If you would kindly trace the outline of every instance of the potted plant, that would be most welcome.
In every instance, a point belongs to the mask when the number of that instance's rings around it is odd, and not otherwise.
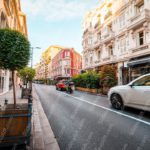
[[[13,96],[14,104],[8,104],[4,107],[0,109],[0,120],[1,124],[0,129],[0,146],[5,145],[9,145],[16,143],[16,144],[20,144],[24,143],[28,141],[30,136],[30,130],[31,104],[21,104],[23,105],[16,104],[15,76],[17,69],[21,69],[27,65],[30,57],[30,44],[27,38],[21,33],[20,32],[9,29],[0,29],[0,68],[3,69],[10,70],[12,73],[13,94]]]
[[[26,88],[22,87],[22,92],[21,97],[24,98],[28,98],[29,96],[30,93],[31,95],[32,87],[32,82],[34,78],[36,73],[35,74],[35,69],[34,69],[30,67],[26,67],[22,69],[21,68],[18,72],[18,76],[22,79],[22,81],[26,83],[26,87],[24,87]],[[27,86],[28,84],[29,82],[29,86]]]

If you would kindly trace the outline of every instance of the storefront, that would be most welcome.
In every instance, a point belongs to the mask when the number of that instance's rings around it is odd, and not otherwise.
[[[131,81],[140,76],[145,74],[150,73],[150,54],[149,56],[141,57],[132,59],[128,62],[129,72],[129,80]]]

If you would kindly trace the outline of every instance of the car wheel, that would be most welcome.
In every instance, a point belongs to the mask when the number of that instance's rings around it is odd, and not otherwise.
[[[58,90],[57,86],[56,89],[57,90]]]
[[[121,96],[118,94],[115,93],[111,95],[111,101],[112,107],[118,110],[122,110],[123,108],[123,102]]]

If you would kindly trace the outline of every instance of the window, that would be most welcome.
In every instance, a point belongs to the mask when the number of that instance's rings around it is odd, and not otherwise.
[[[144,32],[142,31],[140,32],[139,33],[139,45],[143,45],[144,43]]]
[[[124,38],[123,37],[120,41],[120,49],[121,53],[124,53],[126,50],[126,39]]]
[[[123,13],[119,18],[120,28],[122,28],[125,24],[125,14]]]
[[[70,74],[70,69],[67,69],[67,74]]]
[[[133,86],[150,86],[150,76],[146,76],[138,80],[133,83]]]
[[[2,12],[0,16],[0,26],[1,28],[5,28],[6,26],[6,18],[4,13]]]
[[[144,11],[144,3],[138,6],[137,7],[137,13],[140,13]]]
[[[90,62],[92,65],[93,61],[93,57],[90,57]]]
[[[99,60],[101,56],[101,50],[100,52],[99,50],[97,56]]]
[[[66,65],[70,65],[70,61],[66,61]]]
[[[109,46],[108,49],[109,56],[113,56],[113,47],[111,46]]]
[[[88,62],[88,58],[85,58],[85,63],[87,66]]]

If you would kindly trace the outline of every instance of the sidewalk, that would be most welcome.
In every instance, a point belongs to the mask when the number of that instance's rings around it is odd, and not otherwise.
[[[40,101],[38,95],[37,96],[34,86],[33,89],[33,133],[32,131],[33,135],[32,148],[34,150],[60,150],[54,135],[49,123],[49,122],[45,114]]]
[[[33,86],[33,103],[32,118],[32,122],[31,137],[31,141],[30,145],[29,150],[60,150],[54,135],[49,123],[49,122],[45,114],[38,96]],[[6,99],[8,100],[8,104],[12,104],[13,102],[13,92],[12,90],[0,96],[0,105],[4,106],[4,100]],[[21,104],[22,103],[28,103],[28,100],[26,99],[21,99],[21,92],[20,88],[17,88],[16,91],[17,103]]]
[[[2,105],[3,107],[5,99],[9,100],[8,101],[8,104],[13,104],[14,103],[13,100],[13,92],[11,89],[10,91],[2,95],[0,95],[0,105]],[[21,99],[21,90],[18,86],[16,89],[16,103],[20,103],[19,104],[23,103],[27,103],[29,101],[26,99]]]

